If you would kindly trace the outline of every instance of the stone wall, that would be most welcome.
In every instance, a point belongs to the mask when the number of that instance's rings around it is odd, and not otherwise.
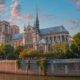
[[[0,63],[0,72],[16,72],[16,61],[8,60],[1,60]]]
[[[48,64],[49,64],[47,67],[47,75],[64,76],[80,76],[80,59],[68,59],[62,60],[64,59],[60,60],[62,59],[58,60],[49,60]],[[23,74],[29,74],[40,75],[44,75],[44,73],[43,72],[37,64],[35,60],[31,60],[30,63],[29,68],[28,70],[27,66],[28,65],[27,60],[25,62],[24,60],[22,64],[21,62],[21,66],[19,70],[17,67],[16,62],[15,60],[1,60],[0,63],[0,72],[7,73]]]

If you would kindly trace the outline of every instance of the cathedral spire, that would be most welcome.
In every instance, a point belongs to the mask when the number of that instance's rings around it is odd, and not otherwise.
[[[39,20],[38,11],[38,7],[36,5],[36,16],[35,27],[38,32],[39,32]]]
[[[26,26],[24,24],[24,33],[26,30]]]

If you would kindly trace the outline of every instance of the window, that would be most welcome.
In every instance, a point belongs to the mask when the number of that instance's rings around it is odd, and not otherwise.
[[[54,36],[54,41],[56,41],[56,36]]]
[[[62,41],[65,41],[65,37],[66,36],[62,35]]]
[[[28,42],[32,42],[32,34],[31,33],[27,33],[26,40]]]

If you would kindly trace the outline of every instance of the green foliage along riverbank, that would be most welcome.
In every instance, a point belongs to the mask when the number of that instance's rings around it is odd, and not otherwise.
[[[18,59],[28,59],[26,58],[31,59],[45,58],[54,59],[63,59],[67,58],[65,59],[74,58],[80,58],[80,33],[76,33],[78,34],[75,34],[71,40],[71,46],[70,47],[65,43],[60,44],[56,44],[53,46],[52,46],[51,50],[52,48],[52,50],[45,53],[41,53],[40,51],[34,50],[29,50],[23,47],[24,46],[19,46],[15,48],[12,46],[8,44],[4,45],[0,45],[0,59],[13,59],[11,60]]]

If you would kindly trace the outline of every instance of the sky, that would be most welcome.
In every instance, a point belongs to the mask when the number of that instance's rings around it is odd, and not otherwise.
[[[70,33],[71,37],[72,36],[78,32],[80,32],[80,0],[0,0],[0,20],[5,20],[10,22],[12,26],[12,24],[14,24],[20,26],[21,32],[23,31],[24,26],[28,26],[26,25],[31,24],[33,26],[35,22],[36,12],[36,7],[37,5],[38,11],[40,24],[40,28],[45,28],[59,26],[63,25]]]

